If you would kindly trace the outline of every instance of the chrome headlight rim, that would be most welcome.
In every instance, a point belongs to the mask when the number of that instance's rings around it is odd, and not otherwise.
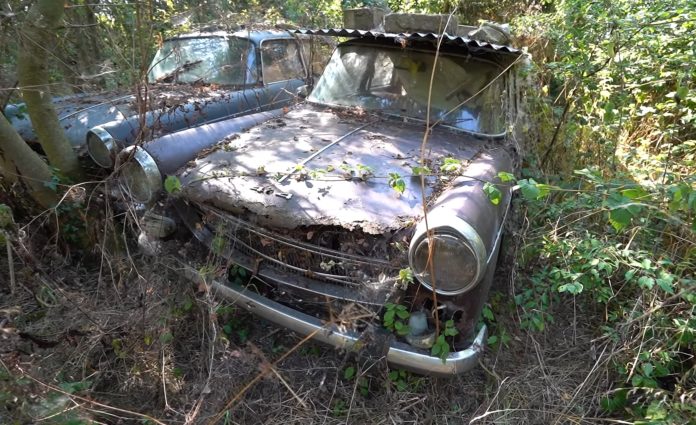
[[[118,148],[116,141],[110,133],[102,127],[97,126],[90,129],[87,133],[86,138],[87,150],[89,155],[96,164],[103,168],[112,168],[114,164],[113,158],[117,152]],[[96,137],[96,142],[95,140],[92,136]]]
[[[162,188],[162,179],[160,171],[155,160],[146,150],[139,146],[130,146],[120,152],[117,159],[117,163],[120,164],[118,181],[121,188],[134,201],[140,203],[147,204],[155,200],[155,196]],[[129,179],[133,177],[132,174],[139,171],[143,173],[145,181],[143,182],[148,191],[146,195],[134,192],[129,183]]]
[[[463,294],[472,290],[480,281],[485,273],[487,265],[487,251],[484,243],[477,231],[466,221],[458,217],[452,212],[439,211],[428,214],[428,226],[433,238],[442,237],[454,238],[463,243],[475,258],[476,270],[474,277],[467,284],[456,290],[442,290],[436,283],[434,292],[440,295],[451,296]],[[428,246],[428,236],[424,219],[417,226],[409,247],[409,264],[414,274],[421,284],[433,292],[433,284],[414,268],[418,248],[422,245]]]

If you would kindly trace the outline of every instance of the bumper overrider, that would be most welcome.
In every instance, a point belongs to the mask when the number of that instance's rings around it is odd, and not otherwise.
[[[206,284],[212,289],[213,293],[256,315],[304,336],[311,336],[311,338],[339,349],[358,351],[365,346],[361,332],[342,329],[335,325],[273,300],[254,291],[254,285],[242,286],[217,279],[206,280]],[[406,369],[420,374],[446,377],[463,373],[477,366],[483,353],[487,336],[487,329],[484,324],[475,334],[471,343],[466,349],[449,353],[445,359],[430,355],[429,350],[417,348],[397,340],[391,340],[384,355],[388,363],[393,367]],[[214,235],[204,226],[200,226],[198,213],[184,202],[178,201],[174,204],[178,213],[188,228],[200,242],[212,249]],[[272,269],[261,272],[259,278],[263,281],[267,280],[287,285],[294,285],[291,281],[298,278],[289,279],[281,272]],[[247,269],[253,269],[253,260],[244,255],[228,253],[229,259]],[[197,271],[186,267],[184,275],[189,279],[199,284],[203,278]],[[312,292],[311,282],[301,282],[302,290]],[[348,294],[336,294],[342,297]]]

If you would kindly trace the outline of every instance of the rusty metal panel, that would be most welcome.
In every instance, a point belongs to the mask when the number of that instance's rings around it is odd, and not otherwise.
[[[344,29],[300,29],[295,32],[300,34],[343,37],[355,37],[381,39],[391,39],[397,42],[403,40],[407,41],[411,40],[416,41],[436,41],[442,37],[445,44],[466,48],[470,52],[485,51],[500,54],[510,54],[516,56],[522,54],[521,50],[511,46],[499,45],[472,39],[461,36],[454,36],[446,34],[425,33],[398,34],[375,31]]]
[[[337,225],[349,229],[360,228],[367,233],[378,234],[403,228],[409,222],[420,219],[422,215],[421,177],[413,176],[412,167],[417,165],[425,126],[387,118],[370,122],[366,118],[303,107],[289,113],[281,119],[269,121],[221,145],[219,149],[202,157],[180,175],[186,195],[197,202],[210,203],[228,211],[243,209],[262,217],[272,226],[291,228],[306,225]],[[428,138],[428,157],[435,165],[448,155],[463,160],[472,160],[487,144],[486,140],[444,128],[436,128]],[[350,135],[304,164],[303,171],[279,182],[280,178],[294,171],[298,164],[321,149],[366,123],[365,127]],[[429,198],[444,189],[443,182],[430,175],[426,178],[425,195]],[[389,184],[389,172],[405,176],[406,190],[400,196]],[[318,169],[321,175],[309,180],[302,179],[302,173],[317,173]],[[371,174],[361,180],[360,173],[369,169]],[[290,194],[289,200],[277,194]]]

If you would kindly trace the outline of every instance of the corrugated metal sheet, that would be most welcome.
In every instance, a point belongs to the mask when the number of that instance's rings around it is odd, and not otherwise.
[[[294,31],[295,33],[311,35],[333,36],[340,37],[362,37],[379,39],[381,38],[398,40],[401,39],[419,41],[435,41],[439,39],[441,35],[434,33],[420,33],[402,34],[386,33],[377,31],[346,29],[302,29]],[[443,34],[444,39],[443,42],[450,45],[465,47],[471,52],[484,51],[507,54],[517,55],[521,54],[521,50],[510,46],[500,45],[472,39],[466,37]]]

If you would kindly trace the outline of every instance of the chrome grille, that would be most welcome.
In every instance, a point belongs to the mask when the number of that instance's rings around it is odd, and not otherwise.
[[[209,206],[200,205],[207,225],[214,234],[213,245],[214,250],[230,249],[241,252],[262,263],[289,272],[297,273],[316,280],[358,288],[373,284],[384,284],[394,280],[398,274],[399,269],[405,267],[406,256],[390,262],[387,258],[376,258],[348,253],[305,242],[273,232],[240,219],[231,214]],[[340,229],[341,234],[350,231]],[[336,228],[328,230],[330,234]]]

